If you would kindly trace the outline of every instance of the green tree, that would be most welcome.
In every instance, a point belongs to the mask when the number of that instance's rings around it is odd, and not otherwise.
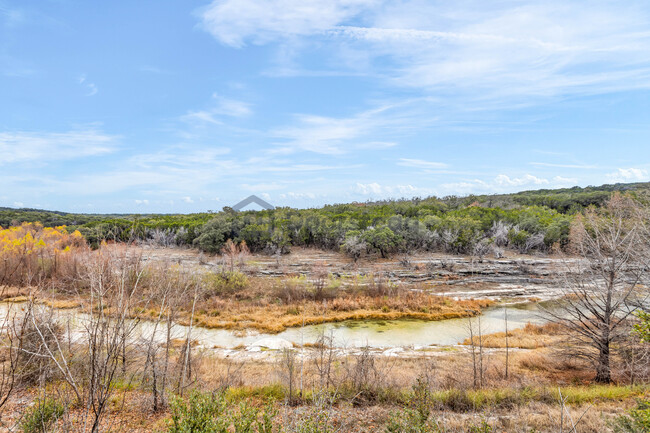
[[[397,235],[388,227],[384,226],[379,228],[370,228],[361,233],[360,239],[365,242],[369,250],[379,252],[382,258],[386,258],[388,254],[398,250],[402,244],[403,239]]]

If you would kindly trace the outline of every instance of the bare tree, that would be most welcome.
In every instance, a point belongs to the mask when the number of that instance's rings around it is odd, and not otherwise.
[[[320,389],[325,389],[332,384],[333,365],[336,359],[336,355],[334,345],[333,330],[329,336],[325,334],[325,330],[323,329],[315,345],[314,357],[313,362],[319,377],[320,384]]]
[[[281,358],[279,362],[280,369],[279,369],[283,380],[288,384],[288,393],[287,402],[290,406],[294,401],[294,386],[297,367],[297,362],[295,350],[288,348],[283,349]]]
[[[89,290],[89,297],[83,309],[82,324],[79,330],[72,331],[70,325],[62,336],[58,320],[40,320],[38,314],[29,314],[30,326],[38,336],[40,341],[39,351],[29,353],[49,360],[73,392],[79,406],[84,409],[84,432],[89,427],[93,433],[99,431],[100,424],[108,409],[108,402],[113,394],[115,381],[125,371],[119,366],[124,366],[128,357],[126,352],[133,342],[131,336],[138,320],[131,320],[136,303],[141,302],[139,287],[143,271],[140,258],[121,255],[114,250],[105,250],[92,257],[85,265],[86,278]],[[29,308],[33,311],[34,305],[30,302]]]
[[[2,409],[5,405],[13,393],[20,373],[19,368],[19,358],[21,355],[22,338],[25,327],[25,316],[21,319],[11,312],[9,307],[3,318],[0,326],[2,342],[0,353],[2,357],[0,360],[0,423],[2,420]]]
[[[227,267],[230,272],[234,272],[235,267],[236,265],[240,266],[244,264],[245,259],[250,255],[249,249],[245,241],[242,241],[238,244],[234,242],[230,239],[228,239],[223,247],[222,246],[221,252],[225,263]]]
[[[622,341],[626,333],[623,325],[632,313],[643,304],[646,295],[640,284],[648,274],[649,248],[646,224],[646,210],[630,197],[615,193],[601,209],[590,209],[578,216],[572,225],[570,239],[572,248],[579,259],[566,264],[571,270],[565,274],[567,279],[564,288],[564,297],[545,310],[549,318],[563,327],[571,338],[569,346],[572,356],[578,356],[593,362],[596,372],[595,381],[603,383],[611,383],[611,359],[612,343]]]

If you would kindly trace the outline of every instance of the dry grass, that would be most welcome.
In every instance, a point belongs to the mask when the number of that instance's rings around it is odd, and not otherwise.
[[[195,315],[195,324],[209,328],[236,329],[253,329],[269,333],[279,333],[290,327],[351,320],[393,320],[402,319],[441,320],[474,316],[480,313],[481,309],[491,305],[490,301],[470,300],[458,301],[420,293],[408,293],[389,297],[373,297],[361,295],[348,295],[325,302],[306,300],[289,304],[274,303],[269,300],[263,300],[248,303],[234,300],[212,299],[204,302],[200,307],[199,314]],[[180,316],[180,322],[189,323],[190,315],[186,312]]]
[[[508,332],[507,346],[506,344],[506,332],[501,332],[484,335],[480,338],[482,346],[488,348],[504,348],[508,347],[512,348],[531,349],[535,349],[549,346],[556,342],[561,338],[559,325],[553,323],[549,323],[542,325],[535,325],[528,322],[524,328],[516,329]],[[472,341],[468,338],[462,343],[465,345],[470,345]],[[476,345],[479,345],[479,337],[475,336],[473,340]]]

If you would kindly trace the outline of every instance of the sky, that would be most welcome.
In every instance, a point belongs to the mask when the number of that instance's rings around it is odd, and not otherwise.
[[[324,204],[392,198],[479,194],[650,180],[650,3],[646,0],[441,1],[433,0],[164,0],[150,1],[0,0],[0,207],[28,207],[76,212],[137,213],[178,213],[218,210],[254,193],[277,206],[310,207]]]

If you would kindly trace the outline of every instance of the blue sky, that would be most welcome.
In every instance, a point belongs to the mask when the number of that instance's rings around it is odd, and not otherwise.
[[[521,190],[650,180],[650,4],[646,1],[530,1],[308,0],[126,1],[96,2],[65,0],[0,2],[0,206],[45,208],[77,212],[190,212],[222,208],[255,193],[275,204],[302,207],[357,200],[455,194],[512,192]]]

